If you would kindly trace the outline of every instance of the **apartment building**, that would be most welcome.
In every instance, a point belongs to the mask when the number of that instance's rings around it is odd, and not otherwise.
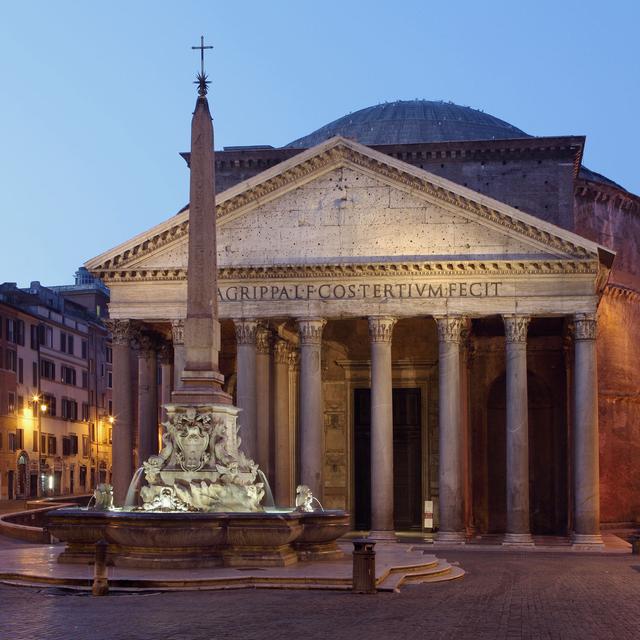
[[[0,497],[7,499],[48,495],[81,494],[91,491],[97,482],[109,482],[111,470],[111,435],[113,423],[111,400],[111,343],[104,321],[108,299],[108,288],[80,271],[76,276],[76,285],[46,287],[37,282],[22,290],[13,283],[0,284],[0,318],[3,329],[0,345],[2,364],[0,374]]]

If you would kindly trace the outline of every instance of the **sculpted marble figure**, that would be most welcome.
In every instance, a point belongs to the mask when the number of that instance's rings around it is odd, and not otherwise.
[[[264,483],[259,480],[258,465],[240,450],[241,440],[238,436],[235,420],[210,411],[199,411],[192,407],[170,407],[169,419],[164,424],[163,447],[159,454],[151,457],[143,464],[147,485],[141,488],[140,494],[144,510],[167,510],[172,503],[175,510],[184,510],[183,505],[189,510],[206,511],[262,511],[260,503],[264,495]]]

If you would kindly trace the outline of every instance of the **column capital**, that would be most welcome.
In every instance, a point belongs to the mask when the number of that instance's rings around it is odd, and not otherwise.
[[[147,359],[150,358],[154,355],[159,346],[157,336],[150,332],[141,329],[138,333],[136,339],[138,350],[138,357]]]
[[[326,319],[320,318],[299,318],[297,320],[298,328],[301,344],[305,345],[308,344],[321,344],[322,333],[323,329],[326,324]]]
[[[507,343],[526,343],[528,327],[530,321],[530,317],[525,315],[517,315],[503,315],[503,319],[505,328],[505,335]]]
[[[175,319],[171,321],[172,339],[174,345],[184,345],[184,327],[185,323],[184,319]]]
[[[256,334],[259,326],[257,320],[249,319],[234,319],[234,323],[237,345],[252,344],[256,344]]]
[[[110,319],[105,322],[110,333],[113,345],[129,346],[133,335],[134,324],[131,320],[125,319]]]
[[[574,330],[574,340],[595,340],[596,338],[597,322],[595,313],[580,313],[575,315],[573,320]]]
[[[397,321],[396,317],[386,316],[370,316],[368,319],[369,335],[372,342],[391,342],[392,336],[393,328]]]
[[[462,338],[462,331],[467,320],[462,316],[436,316],[435,318],[437,325],[439,342],[443,343],[460,343]]]
[[[299,370],[299,364],[300,358],[298,349],[293,349],[289,351],[288,357],[288,361],[290,369],[294,372]]]
[[[289,346],[287,341],[283,339],[278,337],[275,341],[274,348],[275,362],[278,364],[287,364],[289,359]]]
[[[266,327],[262,326],[258,326],[256,330],[256,346],[258,354],[264,354],[268,355],[270,352],[271,342],[271,332]]]

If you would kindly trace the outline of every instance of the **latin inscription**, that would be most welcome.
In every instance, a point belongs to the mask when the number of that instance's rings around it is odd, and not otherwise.
[[[269,301],[346,300],[391,299],[404,299],[474,297],[479,298],[499,296],[502,282],[455,282],[434,284],[426,283],[382,283],[336,284],[332,283],[318,284],[252,285],[236,285],[222,286],[217,289],[220,302],[235,302],[250,301],[254,302]]]

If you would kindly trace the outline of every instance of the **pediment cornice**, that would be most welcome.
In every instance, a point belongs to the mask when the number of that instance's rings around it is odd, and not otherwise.
[[[492,226],[518,236],[563,258],[587,260],[597,256],[598,245],[576,235],[506,205],[384,154],[342,138],[334,138],[265,171],[231,188],[217,196],[216,214],[220,224],[251,208],[273,199],[281,193],[302,185],[321,174],[341,166],[349,166],[372,174],[392,184],[436,202],[451,211],[458,211],[479,219]],[[87,267],[95,274],[125,270],[144,257],[185,237],[188,233],[188,209],[148,231],[86,263]]]
[[[312,279],[317,278],[382,278],[386,277],[401,278],[431,277],[435,278],[489,276],[532,276],[582,274],[597,274],[599,270],[598,260],[555,260],[553,261],[459,261],[376,263],[360,263],[316,265],[280,265],[265,267],[227,267],[219,269],[219,281]],[[157,281],[182,281],[187,279],[187,269],[115,269],[96,272],[106,283]]]

